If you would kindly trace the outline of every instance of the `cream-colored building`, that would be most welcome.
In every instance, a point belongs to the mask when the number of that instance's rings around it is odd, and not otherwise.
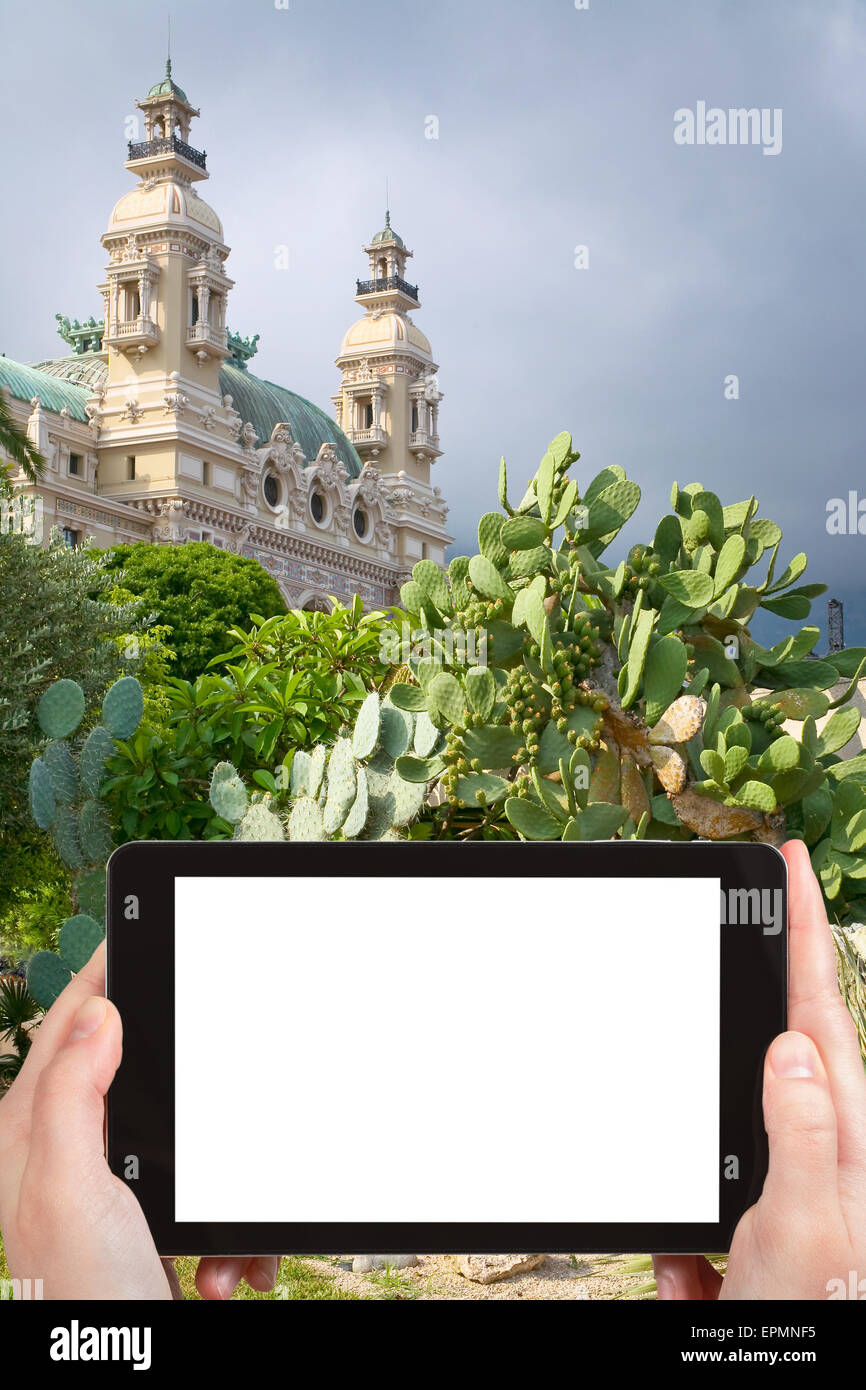
[[[115,205],[101,241],[107,255],[101,321],[57,318],[71,353],[27,366],[0,356],[0,382],[15,416],[47,461],[37,492],[43,499],[44,525],[59,525],[71,545],[91,536],[99,546],[138,541],[173,543],[204,540],[260,561],[274,576],[291,607],[326,607],[328,595],[360,595],[368,606],[392,602],[413,564],[422,557],[445,563],[447,505],[430,478],[439,448],[439,389],[430,344],[410,316],[420,305],[417,288],[404,278],[410,252],[389,223],[366,245],[370,278],[358,282],[356,298],[365,313],[346,333],[337,362],[341,375],[335,419],[293,392],[252,375],[248,365],[258,341],[228,331],[229,255],[220,218],[197,191],[208,176],[205,155],[189,144],[191,120],[199,114],[172,78],[170,60],[164,77],[140,103],[144,139],[129,145],[126,167],[138,181]]]

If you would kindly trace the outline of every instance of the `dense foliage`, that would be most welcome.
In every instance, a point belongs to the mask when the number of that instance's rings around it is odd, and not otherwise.
[[[285,604],[276,581],[255,561],[201,542],[178,546],[141,543],[113,547],[106,555],[106,566],[127,591],[142,600],[145,609],[169,629],[166,637],[173,654],[171,662],[172,675],[193,681],[227,645],[231,628],[248,623],[251,613],[267,617],[285,612]]]
[[[351,723],[367,692],[387,678],[390,668],[380,655],[392,622],[386,613],[366,613],[357,597],[348,608],[337,603],[329,614],[292,611],[266,619],[256,618],[248,629],[232,628],[228,635],[235,645],[194,681],[169,680],[164,689],[170,708],[165,722],[157,725],[145,719],[133,738],[121,743],[110,763],[105,793],[111,803],[123,838],[220,838],[232,833],[229,825],[215,815],[207,795],[212,768],[228,758],[270,791],[282,778],[286,783],[294,751],[320,741],[332,742],[341,728]]]
[[[91,551],[69,549],[54,532],[46,550],[17,534],[0,533],[0,764],[3,768],[0,791],[0,917],[21,883],[21,867],[25,868],[32,823],[26,809],[26,787],[30,761],[40,736],[33,716],[43,691],[61,675],[79,681],[87,699],[103,691],[121,664],[137,670],[137,659],[125,662],[117,644],[124,635],[134,638],[143,631],[138,606],[110,601],[111,580],[100,557]]]
[[[858,730],[860,713],[848,702],[866,665],[866,649],[852,649],[821,661],[812,657],[820,629],[806,625],[768,650],[751,635],[750,624],[760,608],[796,622],[805,618],[824,585],[801,585],[806,555],[797,555],[777,573],[782,531],[758,513],[755,497],[727,506],[698,483],[671,490],[672,512],[616,567],[605,564],[604,553],[639,506],[640,488],[617,467],[607,468],[583,486],[569,474],[579,457],[565,433],[552,442],[519,505],[511,505],[503,461],[499,491],[501,510],[481,516],[478,555],[453,559],[447,577],[432,561],[420,560],[400,594],[415,634],[427,634],[410,656],[410,679],[393,684],[383,705],[372,695],[361,711],[352,740],[340,740],[331,753],[295,761],[293,783],[266,802],[251,801],[236,768],[222,767],[215,776],[211,801],[235,813],[239,835],[258,838],[513,837],[532,840],[624,838],[806,840],[831,911],[844,921],[866,917],[860,885],[866,874],[866,755],[844,761],[837,755]],[[826,693],[841,682],[845,688],[835,700]]]

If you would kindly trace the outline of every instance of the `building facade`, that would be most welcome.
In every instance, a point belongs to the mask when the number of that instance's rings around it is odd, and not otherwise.
[[[56,315],[68,353],[27,366],[0,356],[0,384],[18,421],[47,461],[39,486],[45,527],[56,524],[71,545],[92,537],[98,546],[140,541],[175,544],[201,540],[257,560],[275,577],[290,607],[326,607],[329,594],[343,600],[358,592],[369,607],[391,603],[417,558],[445,563],[447,506],[430,474],[440,452],[438,370],[428,341],[409,316],[420,304],[418,289],[404,278],[410,252],[385,217],[385,226],[366,247],[369,279],[357,282],[356,300],[365,313],[346,333],[337,362],[341,374],[335,420],[296,393],[255,376],[249,369],[259,337],[245,338],[227,329],[231,281],[221,219],[197,191],[208,175],[205,155],[190,144],[191,121],[200,114],[173,79],[169,60],[165,76],[140,103],[144,139],[129,145],[126,167],[138,182],[115,205],[102,241],[106,254],[102,318],[80,322]]]

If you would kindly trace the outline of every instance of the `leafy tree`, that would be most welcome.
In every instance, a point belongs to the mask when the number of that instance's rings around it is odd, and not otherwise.
[[[219,761],[230,759],[268,791],[285,782],[295,750],[319,742],[332,743],[342,727],[351,724],[368,691],[380,687],[394,672],[386,657],[392,619],[384,612],[365,613],[359,597],[348,608],[336,603],[331,613],[290,612],[254,621],[250,629],[232,628],[228,635],[235,645],[193,682],[173,679],[164,687],[171,709],[164,722],[146,717],[132,738],[119,744],[104,788],[124,839],[225,838],[232,829],[216,815],[207,797],[212,770]]]
[[[192,681],[226,648],[230,628],[248,624],[252,613],[268,617],[285,612],[285,604],[276,581],[254,560],[232,554],[206,543],[169,546],[141,543],[113,547],[107,554],[107,566],[125,590],[141,599],[158,623],[168,626],[168,639],[175,655],[170,665],[174,676]]]
[[[138,661],[122,662],[115,640],[123,634],[132,635],[144,631],[138,605],[109,602],[109,580],[103,560],[93,551],[67,548],[55,530],[46,549],[29,543],[19,534],[0,533],[0,767],[0,799],[0,917],[23,882],[31,881],[27,868],[27,838],[33,828],[25,800],[30,759],[41,738],[34,716],[39,697],[58,677],[78,680],[88,700],[100,696],[119,666],[134,670]]]

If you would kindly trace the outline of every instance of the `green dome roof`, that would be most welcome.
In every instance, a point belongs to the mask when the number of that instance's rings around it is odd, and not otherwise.
[[[355,449],[341,429],[322,409],[290,390],[259,378],[245,370],[225,362],[219,372],[219,384],[222,395],[231,395],[234,409],[255,428],[260,444],[266,444],[277,423],[288,422],[294,439],[304,452],[308,465],[313,464],[323,443],[333,443],[336,454],[354,479],[361,473],[362,463]],[[82,353],[25,366],[0,356],[0,384],[5,385],[13,397],[28,401],[38,394],[45,410],[57,412],[65,405],[74,419],[86,422],[85,403],[96,386],[105,383],[108,368],[99,354]]]
[[[353,478],[360,474],[362,465],[358,454],[343,432],[325,412],[304,398],[288,389],[256,377],[247,370],[225,363],[220,370],[220,388],[223,394],[231,394],[234,407],[245,421],[250,421],[258,434],[260,443],[266,443],[274,427],[281,422],[289,422],[293,437],[303,451],[309,465],[314,461],[322,444],[332,443],[338,456]]]
[[[372,238],[372,244],[376,245],[386,242],[393,242],[403,248],[405,244],[400,236],[392,229],[390,221],[390,211],[386,211],[386,224],[384,228]]]
[[[83,423],[88,422],[84,404],[90,397],[92,390],[73,384],[77,377],[66,378],[60,373],[49,373],[39,368],[18,363],[4,356],[0,356],[0,387],[5,387],[13,398],[29,402],[37,395],[40,399],[43,409],[58,414],[65,406],[69,411],[71,418]],[[84,354],[67,359],[71,363],[81,364]]]
[[[150,89],[147,97],[152,97],[171,94],[188,104],[188,99],[184,91],[175,84],[171,76],[171,61],[169,57],[166,62],[166,72],[164,78]]]

